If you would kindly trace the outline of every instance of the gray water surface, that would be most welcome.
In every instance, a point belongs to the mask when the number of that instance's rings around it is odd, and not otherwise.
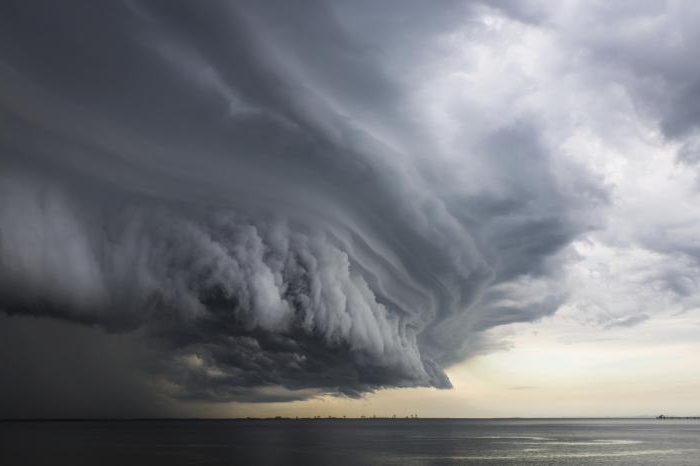
[[[0,464],[7,466],[20,465],[99,465],[278,465],[289,464],[312,465],[436,465],[440,464],[547,465],[700,465],[700,420],[609,419],[541,419],[487,420],[437,419],[376,420],[214,420],[35,422],[0,422]]]

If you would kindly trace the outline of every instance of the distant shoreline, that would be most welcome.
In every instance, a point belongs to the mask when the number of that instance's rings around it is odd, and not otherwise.
[[[661,420],[696,420],[700,419],[700,416],[670,416],[660,415],[662,416],[658,416],[654,419]]]
[[[262,421],[306,421],[310,422],[329,421],[412,421],[416,422],[427,421],[475,421],[542,420],[560,421],[565,420],[700,420],[700,416],[667,416],[663,417],[653,416],[619,417],[546,417],[538,418],[516,417],[481,418],[464,418],[442,417],[438,418],[382,417],[287,417],[278,416],[276,417],[198,418],[14,418],[0,419],[0,423],[28,422],[239,422]]]

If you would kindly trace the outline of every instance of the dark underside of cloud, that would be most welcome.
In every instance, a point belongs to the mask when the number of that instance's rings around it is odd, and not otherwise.
[[[479,334],[493,326],[536,319],[554,311],[564,296],[537,286],[556,268],[556,253],[591,224],[582,207],[603,196],[584,174],[570,169],[565,182],[549,168],[549,151],[531,122],[512,122],[493,128],[465,148],[461,171],[477,156],[481,161],[470,180],[450,179],[451,165],[430,153],[433,141],[404,104],[412,90],[397,61],[382,57],[408,52],[400,47],[408,24],[417,35],[408,44],[429,43],[435,29],[450,27],[450,14],[432,18],[416,4],[402,12],[405,20],[383,24],[374,38],[359,34],[375,12],[328,3],[188,1],[70,1],[3,1],[0,16],[0,308],[14,319],[56,319],[113,335],[136,335],[157,355],[145,370],[170,395],[186,399],[260,401],[300,399],[324,392],[357,396],[382,387],[451,386],[442,369],[479,349]],[[36,347],[59,344],[37,323]]]

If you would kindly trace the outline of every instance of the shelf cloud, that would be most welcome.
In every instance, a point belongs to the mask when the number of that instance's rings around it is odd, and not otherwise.
[[[481,16],[500,12],[530,26],[548,21],[541,9],[517,3],[445,3],[443,12],[430,15],[423,3],[351,2],[175,2],[137,1],[5,2],[0,10],[0,310],[14,318],[39,317],[90,327],[106,334],[134,334],[158,355],[146,370],[159,389],[177,398],[213,401],[288,401],[329,393],[356,397],[383,387],[451,387],[444,368],[488,347],[485,330],[512,323],[533,321],[557,311],[570,292],[559,284],[566,248],[581,235],[600,227],[600,212],[609,202],[609,186],[582,164],[559,156],[545,116],[521,108],[494,83],[493,93],[504,105],[484,106],[479,84],[459,90],[464,99],[446,104],[450,74],[439,87],[426,88],[427,73],[444,65],[436,51],[446,46],[445,35],[471,19],[478,37]],[[670,136],[690,131],[689,109],[675,116],[664,109],[663,128]],[[621,317],[614,325],[631,325],[648,317]]]

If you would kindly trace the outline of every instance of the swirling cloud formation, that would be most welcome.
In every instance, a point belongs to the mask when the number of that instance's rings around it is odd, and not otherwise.
[[[496,83],[486,93],[481,81],[460,81],[445,51],[471,47],[488,33],[488,16],[504,10],[522,24],[537,20],[538,11],[499,5],[444,3],[439,11],[424,3],[324,2],[125,1],[109,2],[3,2],[0,13],[0,151],[0,309],[11,315],[44,317],[95,327],[111,333],[137,333],[161,355],[149,371],[166,383],[171,394],[187,399],[263,401],[300,399],[326,392],[354,396],[383,387],[451,386],[443,368],[483,348],[482,332],[495,326],[538,319],[555,311],[567,295],[556,283],[565,246],[597,224],[597,210],[608,201],[605,187],[584,166],[556,154],[562,149],[543,127],[547,120]]]

